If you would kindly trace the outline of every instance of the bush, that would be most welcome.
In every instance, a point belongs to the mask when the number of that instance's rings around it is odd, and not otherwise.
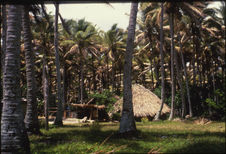
[[[42,100],[37,99],[37,105],[38,115],[43,115],[44,113],[44,101]]]
[[[105,105],[106,109],[107,112],[111,111],[113,108],[114,103],[117,101],[116,98],[113,97],[113,92],[112,94],[109,90],[105,90],[101,93],[96,93],[88,95],[92,98],[94,98],[97,105]]]
[[[225,112],[226,110],[226,98],[224,89],[220,90],[222,89],[218,89],[214,91],[214,94],[215,96],[218,100],[216,103],[213,98],[207,98],[205,101],[205,102],[208,106],[209,108],[210,106],[213,115],[212,116],[218,119],[220,119],[225,120],[226,118]]]
[[[115,121],[113,120],[120,121],[121,116],[120,113],[114,113],[112,116],[112,120]]]
[[[142,117],[141,120],[142,123],[148,123],[149,121],[150,120],[146,117]]]

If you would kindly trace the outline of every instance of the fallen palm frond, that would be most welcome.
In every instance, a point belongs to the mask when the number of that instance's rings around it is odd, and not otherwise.
[[[162,152],[159,152],[161,148],[155,149],[156,148],[152,148],[147,154],[160,154]]]
[[[104,149],[99,150],[100,149],[98,148],[99,149],[97,150],[93,153],[91,154],[97,154],[101,153],[110,154],[118,151],[122,149],[127,147],[127,145],[122,145],[120,146],[115,148],[109,151],[107,150],[110,148],[112,148],[112,146],[108,147]],[[111,133],[98,147],[99,147],[103,146],[110,138],[114,133]],[[92,148],[88,149],[91,150],[91,149]]]

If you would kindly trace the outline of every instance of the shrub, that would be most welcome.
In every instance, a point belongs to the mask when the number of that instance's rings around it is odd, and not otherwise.
[[[112,116],[112,120],[115,121],[113,120],[120,121],[121,116],[120,113],[114,113]]]
[[[112,93],[108,90],[103,90],[102,93],[96,93],[88,95],[90,96],[90,97],[95,99],[97,105],[105,105],[106,109],[107,112],[111,111],[113,108],[114,103],[117,101],[116,98],[113,97],[113,93]]]
[[[147,117],[142,117],[141,120],[142,123],[146,123],[150,121],[149,120]]]

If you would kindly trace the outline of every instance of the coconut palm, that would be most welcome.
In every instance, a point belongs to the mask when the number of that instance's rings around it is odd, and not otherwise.
[[[95,49],[96,45],[93,39],[96,36],[97,32],[94,26],[90,23],[86,21],[84,20],[86,19],[80,19],[82,20],[78,20],[78,22],[71,20],[68,21],[69,26],[68,27],[71,33],[69,40],[65,40],[68,42],[73,43],[73,45],[69,51],[65,54],[65,57],[69,55],[75,54],[79,55],[77,57],[77,59],[79,63],[78,66],[81,68],[77,68],[80,70],[79,75],[80,84],[79,89],[80,89],[79,92],[80,103],[83,104],[84,102],[84,88],[85,90],[84,83],[84,71],[86,62],[86,58],[87,58],[89,54],[98,55],[94,52],[96,51]]]
[[[24,37],[24,47],[25,53],[26,67],[27,87],[27,108],[25,118],[25,126],[27,130],[28,133],[33,133],[37,134],[40,133],[39,129],[39,125],[37,113],[36,91],[36,85],[34,67],[34,52],[33,52],[31,40],[32,40],[32,36],[30,28],[29,12],[29,8],[30,6],[25,5],[23,8],[23,14],[22,18]]]
[[[133,111],[132,96],[132,84],[131,80],[132,62],[132,57],[134,45],[134,41],[136,24],[136,20],[138,7],[138,3],[132,3],[131,6],[130,16],[128,30],[127,44],[126,48],[125,59],[124,67],[123,86],[124,84],[123,92],[124,96],[123,97],[123,105],[122,116],[121,118],[119,132],[122,133],[126,133],[136,131],[136,127],[134,117]]]
[[[2,153],[6,152],[7,153],[15,153],[15,151],[20,151],[26,153],[30,153],[30,149],[29,140],[26,131],[23,116],[21,103],[20,88],[20,43],[21,29],[22,5],[8,5],[7,31],[6,43],[5,60],[5,65],[3,79],[3,85],[4,93],[2,102],[3,102],[2,118],[1,123],[1,149]]]
[[[62,105],[61,90],[61,81],[60,66],[59,57],[58,40],[58,23],[59,9],[59,5],[60,4],[56,3],[55,8],[56,8],[55,15],[54,33],[54,39],[55,55],[55,60],[57,76],[57,111],[56,118],[54,122],[55,125],[63,125],[62,119],[63,113]]]
[[[174,48],[174,25],[173,20],[174,20],[173,16],[173,12],[170,12],[169,17],[170,28],[171,44],[171,87],[172,85],[171,94],[171,110],[169,120],[172,120],[174,117],[174,111],[175,95],[175,88],[174,73],[174,51],[175,53]]]
[[[161,114],[161,110],[162,111],[165,99],[165,86],[164,79],[165,81],[164,76],[165,76],[164,73],[164,61],[163,46],[163,19],[164,21],[163,17],[164,9],[163,3],[161,3],[161,12],[160,27],[160,48],[161,64],[161,104],[160,108],[155,117],[155,120],[159,120]]]
[[[115,24],[111,27],[112,28],[105,33],[104,32],[103,42],[103,46],[105,46],[106,50],[105,54],[107,59],[109,59],[108,58],[112,59],[112,91],[114,92],[116,88],[116,78],[117,68],[116,70],[117,63],[120,53],[119,54],[123,41],[122,43],[123,37],[123,31],[117,27],[117,24]],[[107,63],[107,69],[108,67],[108,62]],[[105,60],[107,61],[109,60]],[[108,69],[107,71],[109,71]],[[107,73],[108,75],[108,72]]]

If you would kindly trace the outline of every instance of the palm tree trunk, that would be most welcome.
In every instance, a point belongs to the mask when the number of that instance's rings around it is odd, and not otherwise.
[[[189,86],[188,82],[187,71],[185,63],[184,58],[182,51],[182,48],[181,39],[179,39],[180,51],[182,62],[183,67],[184,71],[184,73],[186,84],[186,89],[188,101],[189,107],[189,116],[192,117],[193,116],[192,107],[190,96]]]
[[[134,46],[134,41],[136,24],[136,20],[138,7],[138,3],[132,3],[131,6],[130,18],[129,22],[128,33],[126,50],[125,57],[124,69],[123,86],[124,84],[123,92],[124,96],[123,97],[123,105],[122,116],[121,118],[119,132],[122,133],[126,133],[136,131],[136,127],[135,123],[133,110],[132,95],[132,84],[131,80],[132,64],[132,57]]]
[[[65,82],[66,78],[65,80],[66,74],[65,65],[66,65],[64,61],[63,62],[63,66],[62,79],[63,80],[62,83],[62,91],[61,96],[62,100],[61,100],[63,108],[62,106],[62,109],[64,112],[66,104],[65,99]]]
[[[0,48],[1,54],[0,55],[1,55],[0,59],[1,61],[0,76],[1,76],[3,75],[2,71],[3,73],[2,65],[3,67],[2,63],[3,65],[3,53],[4,51],[2,49],[2,43],[0,42]],[[0,77],[0,92],[1,92],[0,96],[0,100],[2,100],[2,99],[3,93],[2,95],[3,88],[2,83],[3,85],[2,78]],[[0,20],[1,22],[2,20],[2,5],[0,5]],[[2,104],[0,101],[0,119],[1,121],[2,108]],[[2,34],[0,30],[0,39],[1,41],[2,38]],[[2,25],[0,21],[0,28],[1,29],[2,29]],[[1,135],[0,137],[0,142],[1,140]],[[0,131],[1,133],[1,129],[0,127]],[[0,148],[1,150],[1,146],[0,144]]]
[[[153,70],[153,68],[152,59],[150,58],[149,62],[150,60],[150,65],[151,75],[152,89],[154,89],[154,74],[152,70]]]
[[[55,54],[56,71],[57,73],[57,111],[56,118],[54,122],[55,125],[59,125],[59,126],[63,125],[62,119],[63,113],[62,109],[61,94],[62,93],[61,88],[61,82],[60,65],[59,59],[58,42],[58,19],[59,9],[59,5],[58,2],[55,6],[56,10],[55,11],[55,16],[54,37]]]
[[[106,55],[106,62],[107,64],[106,63],[107,67],[106,77],[107,77],[105,81],[107,82],[105,82],[106,86],[106,89],[109,89],[109,58],[107,53]]]
[[[49,128],[48,121],[50,120],[48,119],[49,113],[48,115],[49,111],[49,87],[48,72],[48,66],[46,60],[46,51],[44,51],[43,60],[43,91],[44,101],[44,105],[45,121],[45,129],[48,130]]]
[[[3,78],[3,85],[4,93],[2,103],[3,101],[3,106],[1,124],[1,153],[15,153],[15,151],[20,151],[26,153],[30,153],[30,148],[29,141],[25,127],[23,116],[21,100],[20,85],[20,49],[21,27],[22,5],[8,5],[7,31],[6,45],[5,60],[5,66]]]
[[[159,120],[163,107],[165,99],[165,86],[164,79],[165,81],[164,70],[164,60],[163,45],[163,22],[164,18],[163,20],[164,8],[163,3],[161,3],[161,12],[160,27],[160,48],[161,64],[161,104],[160,108],[155,117],[154,120]]]
[[[30,26],[29,13],[29,7],[28,5],[24,5],[23,11],[23,15],[22,17],[23,21],[24,41],[25,58],[26,64],[26,68],[27,88],[27,108],[25,118],[25,126],[27,130],[28,133],[35,134],[39,134],[40,132],[39,128],[39,124],[37,112],[36,90],[35,72],[33,71],[35,70],[34,65],[34,58],[35,60],[34,53],[32,47],[32,41],[31,43],[32,37]]]
[[[153,62],[154,66],[154,70],[156,78],[156,86],[154,87],[158,87],[159,85],[159,76],[158,65],[158,61],[157,63],[154,57]]]
[[[180,71],[177,55],[177,51],[175,51],[174,59],[175,59],[176,66],[177,80],[180,88],[180,92],[182,103],[182,110],[181,117],[184,118],[186,113],[185,114],[186,110],[186,107],[184,94],[183,87],[182,83],[183,79],[181,75],[181,69]]]
[[[173,13],[171,12],[169,16],[170,27],[171,43],[171,76],[172,88],[171,95],[172,93],[171,98],[171,110],[169,118],[169,120],[172,120],[174,117],[174,112],[175,108],[174,105],[175,101],[174,103],[175,99],[175,85],[174,81],[175,83],[174,78],[174,29],[173,18],[174,20],[173,15]]]
[[[80,103],[82,104],[85,102],[83,101],[84,95],[84,71],[83,62],[81,62],[80,67],[80,74],[81,78],[80,83]]]
[[[5,57],[6,45],[6,39],[7,25],[7,21],[6,23],[7,18],[6,9],[6,5],[4,4],[3,3],[1,12],[2,16],[2,43],[1,58],[1,66],[2,72],[1,72],[2,74],[1,75],[3,76],[5,61]],[[0,81],[3,82],[3,81],[4,80]],[[2,92],[2,96],[3,96],[3,94]],[[1,91],[4,92],[3,90]],[[1,106],[2,108],[2,105]]]
[[[92,53],[92,65],[93,67],[92,72],[93,76],[92,74],[93,80],[92,78],[93,82],[93,91],[96,92],[97,88],[96,74],[96,69],[94,63],[95,58],[94,60],[94,56]]]

